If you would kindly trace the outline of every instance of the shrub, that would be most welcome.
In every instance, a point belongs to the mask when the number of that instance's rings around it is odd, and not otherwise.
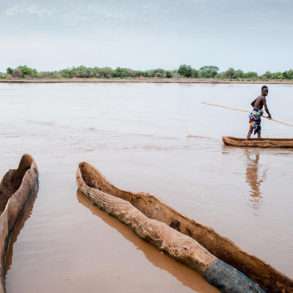
[[[217,75],[219,71],[219,68],[215,66],[205,66],[200,68],[198,73],[199,77],[204,78],[215,78]]]
[[[192,67],[189,65],[180,65],[179,69],[178,70],[179,75],[184,77],[188,77],[188,78],[192,76]]]

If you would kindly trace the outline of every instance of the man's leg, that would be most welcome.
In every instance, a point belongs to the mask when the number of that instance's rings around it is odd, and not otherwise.
[[[260,125],[257,133],[257,137],[260,138],[261,138],[261,127]]]
[[[256,121],[255,122],[256,130],[257,138],[261,138],[261,129],[262,131],[261,126],[261,119],[260,118]]]
[[[249,130],[247,135],[247,139],[250,139],[253,132],[253,122],[250,122],[249,125]]]

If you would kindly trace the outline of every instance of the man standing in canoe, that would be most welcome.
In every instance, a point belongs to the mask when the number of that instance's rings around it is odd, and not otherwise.
[[[256,134],[258,138],[261,138],[261,118],[263,114],[263,108],[264,108],[270,120],[272,118],[269,109],[268,109],[266,97],[267,97],[269,91],[267,86],[262,86],[261,91],[261,96],[257,97],[250,105],[254,108],[253,109],[249,116],[249,130],[247,136],[248,139],[250,139],[252,134]]]

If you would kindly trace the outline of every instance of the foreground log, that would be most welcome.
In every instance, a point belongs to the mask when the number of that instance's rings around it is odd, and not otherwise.
[[[85,194],[90,190],[100,191],[125,200],[129,202],[149,218],[157,220],[162,222],[182,233],[191,237],[199,243],[215,256],[230,265],[234,267],[259,284],[269,292],[293,292],[293,281],[283,274],[261,260],[245,252],[228,239],[220,235],[213,230],[204,226],[199,223],[184,216],[160,201],[154,196],[144,193],[131,193],[117,188],[111,184],[93,167],[87,163],[80,163],[77,175],[78,186],[81,192]]]
[[[175,216],[180,215],[161,203],[153,197],[145,194],[134,194],[120,190],[107,182],[93,167],[86,163],[81,163],[77,172],[77,181],[79,191],[91,200],[94,204],[130,227],[138,236],[151,243],[177,260],[184,263],[201,274],[213,285],[218,288],[223,292],[245,293],[254,292],[264,292],[259,285],[250,279],[244,274],[230,265],[222,261],[194,238],[180,231],[181,224],[177,218],[168,223],[162,220],[170,211]],[[150,214],[156,215],[151,218]],[[191,220],[185,219],[193,223]]]
[[[38,173],[36,165],[30,155],[24,155],[21,160],[17,169],[8,171],[3,178],[0,184],[0,252],[1,256],[0,267],[0,293],[5,293],[5,286],[4,281],[6,266],[5,268],[6,255],[10,238],[14,231],[17,222],[26,204],[31,197],[35,196],[38,190]]]

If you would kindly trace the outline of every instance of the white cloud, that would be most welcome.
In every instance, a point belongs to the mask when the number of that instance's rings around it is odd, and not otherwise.
[[[39,17],[47,16],[51,16],[53,12],[52,11],[52,10],[44,8],[41,8],[36,5],[31,5],[26,8],[26,12],[31,15],[35,15]]]
[[[9,16],[17,16],[20,12],[20,7],[18,5],[14,5],[14,6],[8,8],[4,11],[4,15]]]
[[[4,16],[5,15],[9,17],[13,17],[23,15],[28,15],[40,17],[49,16],[51,16],[53,12],[51,9],[43,8],[35,4],[32,4],[28,5],[25,3],[21,3],[23,4],[16,4],[12,6],[7,8],[4,12]]]

